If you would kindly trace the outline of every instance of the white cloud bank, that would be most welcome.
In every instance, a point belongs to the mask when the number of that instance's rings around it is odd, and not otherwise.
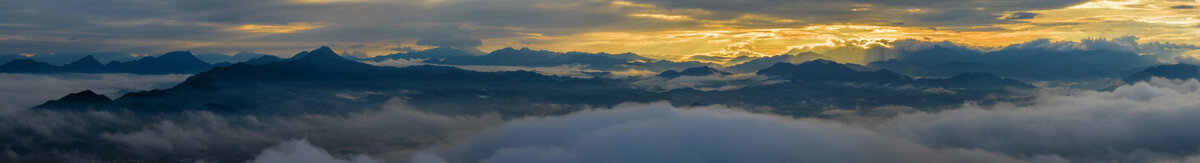
[[[454,162],[1188,162],[1198,160],[1200,145],[1200,106],[1200,82],[1156,79],[1150,82],[1124,86],[1110,92],[1084,91],[1045,95],[1027,104],[1000,104],[988,106],[967,105],[959,109],[931,113],[923,112],[903,114],[892,117],[871,117],[876,123],[867,123],[793,118],[744,112],[721,107],[675,108],[665,103],[623,105],[610,110],[594,110],[558,117],[519,119],[499,127],[475,134],[470,138],[445,148],[429,149],[440,158]]]
[[[1195,80],[1187,81],[1154,79],[1147,83],[1140,83],[1120,87],[1111,92],[1082,91],[1064,95],[1041,97],[1029,106],[1000,105],[987,107],[973,106],[937,113],[918,113],[899,116],[876,128],[881,132],[916,141],[931,147],[951,147],[979,149],[1015,155],[1057,155],[1073,160],[1086,162],[1105,161],[1128,162],[1139,162],[1183,155],[1195,155],[1200,148],[1200,129],[1194,125],[1200,123],[1200,91],[1200,83]]]
[[[619,109],[588,111],[560,117],[529,119],[513,121],[498,129],[483,132],[452,149],[445,150],[442,156],[453,162],[995,162],[1054,161],[1059,158],[1038,156],[1021,158],[1011,157],[987,151],[956,148],[930,148],[909,140],[884,135],[865,129],[820,120],[806,119],[798,120],[779,116],[750,113],[715,107],[678,109],[662,102],[650,104],[619,105]]]
[[[293,140],[284,142],[277,146],[263,151],[260,155],[256,157],[252,163],[382,163],[385,161],[372,158],[362,154],[356,155],[348,159],[342,159],[331,155],[323,149],[312,145],[305,139],[300,140]]]

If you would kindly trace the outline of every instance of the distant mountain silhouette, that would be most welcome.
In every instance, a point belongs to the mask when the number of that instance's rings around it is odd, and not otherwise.
[[[89,73],[98,73],[109,72],[113,71],[90,55],[78,60],[68,64],[61,67],[61,70],[66,72]]]
[[[735,65],[729,67],[725,70],[741,73],[745,73],[754,72],[774,65],[779,62],[792,63],[800,63],[814,60],[823,59],[821,60],[829,59],[828,57],[818,54],[810,52],[799,53],[801,54],[789,55],[781,55],[759,58],[755,58],[745,62]],[[750,58],[743,58],[740,60],[748,59]]]
[[[447,65],[471,65],[504,66],[547,67],[566,65],[587,65],[589,69],[606,70],[618,70],[639,69],[655,71],[663,71],[673,69],[681,69],[690,67],[709,66],[716,66],[712,64],[692,61],[686,62],[678,62],[652,59],[631,53],[611,54],[605,53],[557,52],[524,48],[519,49],[509,48],[500,49],[484,55],[476,55],[453,48],[435,48],[428,50],[394,54],[372,58],[367,60],[378,61],[393,59],[424,59],[424,63]]]
[[[182,73],[194,73],[203,71],[212,68],[213,65],[200,60],[189,52],[185,51],[178,51],[167,53],[158,57],[145,57],[138,60],[126,62],[110,62],[107,66],[119,72],[124,72],[142,74],[159,74]]]
[[[14,60],[21,59],[29,59],[31,58],[27,57],[21,55],[13,54],[9,54],[7,55],[0,55],[0,63],[6,63]]]
[[[1137,69],[1158,64],[1158,61],[1150,57],[1142,57],[1135,53],[1104,50],[1070,50],[1026,49],[1010,48],[986,53],[968,49],[950,48],[936,46],[931,49],[907,52],[894,59],[869,63],[867,67],[874,69],[888,69],[904,74],[919,76],[945,77],[968,72],[985,72],[1018,79],[1040,81],[1081,80],[1120,77]]]
[[[223,113],[274,114],[294,114],[328,112],[344,112],[366,108],[376,108],[391,97],[406,96],[413,99],[412,104],[440,108],[437,112],[474,114],[495,111],[515,115],[567,113],[571,110],[556,110],[537,103],[558,103],[614,105],[623,101],[635,100],[629,96],[604,98],[609,95],[629,95],[638,90],[629,89],[618,81],[602,79],[582,79],[548,76],[526,71],[502,72],[477,72],[442,66],[381,67],[353,61],[341,57],[327,46],[300,54],[288,60],[257,65],[242,63],[217,68],[197,74],[169,89],[130,93],[114,100],[108,106],[114,108],[126,108],[144,112],[174,112],[192,109],[215,109]],[[337,95],[346,92],[378,92],[364,94],[358,98],[346,98]],[[339,109],[319,109],[315,108],[343,108]],[[419,95],[409,95],[418,91]],[[533,112],[539,110],[550,112]]]
[[[40,105],[34,107],[34,108],[45,109],[72,108],[88,109],[108,104],[111,100],[106,96],[97,94],[90,90],[86,90],[76,93],[72,93],[59,99],[55,100],[48,101]]]
[[[732,73],[720,71],[714,68],[706,66],[700,67],[694,67],[685,69],[682,71],[669,70],[663,72],[658,75],[659,77],[674,78],[682,76],[698,76],[721,75],[731,75]]]
[[[196,54],[196,58],[209,63],[215,63],[226,62],[233,63],[244,62],[254,58],[258,58],[263,56],[267,56],[266,54],[262,54],[249,52],[240,52],[234,55],[214,54]]]
[[[94,58],[102,63],[106,63],[112,61],[128,61],[135,60],[140,57],[136,57],[130,53],[110,52],[99,52],[77,53],[73,53],[68,52],[64,53],[51,53],[47,54],[45,53],[35,54],[29,57],[24,57],[22,58],[32,59],[36,60],[40,62],[44,62],[48,63],[52,65],[59,65],[59,66],[71,63],[89,55],[94,57]]]
[[[403,53],[396,53],[382,56],[378,56],[368,59],[374,61],[381,61],[393,59],[429,59],[438,60],[453,57],[458,57],[473,56],[475,55],[458,49],[446,47],[439,47],[435,48],[426,50],[409,52]]]
[[[140,59],[126,62],[114,61],[102,65],[95,57],[89,55],[62,66],[55,66],[50,64],[29,59],[13,60],[0,66],[0,72],[7,73],[124,73],[147,74],[185,74],[202,72],[211,68],[217,66],[200,60],[189,52],[183,51],[176,51],[156,57],[144,57]]]
[[[266,55],[258,57],[246,61],[242,63],[244,63],[254,65],[259,65],[264,64],[281,61],[286,60],[284,59],[270,55]]]
[[[1161,65],[1149,67],[1135,73],[1123,79],[1124,83],[1133,83],[1150,80],[1153,77],[1159,77],[1169,79],[1180,79],[1184,80],[1189,79],[1200,79],[1200,66],[1180,63],[1181,64],[1165,65]]]
[[[886,84],[910,84],[922,86],[939,87],[966,88],[989,89],[1016,88],[1034,88],[1033,86],[1011,79],[1005,79],[989,73],[973,72],[959,74],[949,78],[930,78],[916,79],[884,69],[873,71],[860,71],[852,69],[844,65],[831,61],[818,59],[813,61],[806,62],[799,64],[794,64],[781,62],[767,68],[761,70],[755,73],[762,75],[777,76],[794,81],[813,82],[852,82]]]
[[[626,58],[615,57],[611,55],[602,53],[600,54],[594,54],[575,52],[561,53],[542,50],[533,50],[526,48],[519,49],[507,48],[494,51],[486,55],[474,57],[456,57],[446,58],[440,61],[431,61],[431,63],[454,65],[493,65],[516,66],[528,66],[535,67],[556,66],[566,64],[585,64],[598,66],[611,65],[619,65],[629,63]]]
[[[866,82],[889,83],[906,82],[912,80],[912,78],[886,70],[868,71],[858,71],[841,64],[827,60],[820,59],[798,64],[793,64],[785,62],[780,62],[770,67],[765,68],[755,73],[762,75],[779,76],[794,80],[813,82]]]
[[[57,66],[52,65],[48,63],[35,61],[32,59],[16,59],[8,62],[0,66],[0,73],[54,73],[61,72],[61,68]]]

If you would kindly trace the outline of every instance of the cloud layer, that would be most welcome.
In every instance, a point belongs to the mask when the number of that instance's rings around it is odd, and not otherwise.
[[[865,129],[817,120],[800,120],[777,116],[750,113],[724,108],[705,107],[685,109],[672,107],[666,103],[624,105],[612,110],[587,111],[561,117],[539,118],[513,121],[498,129],[480,133],[442,156],[454,162],[1018,162],[1024,159],[1050,159],[1054,158],[1014,158],[992,152],[954,148],[929,148],[908,140],[882,135]]]
[[[145,75],[123,74],[16,74],[0,73],[0,113],[8,113],[33,107],[49,100],[57,99],[67,94],[90,89],[98,93],[114,98],[127,92],[167,88],[186,79],[189,75],[184,74],[168,75]]]
[[[1196,154],[1200,148],[1200,140],[1192,139],[1200,136],[1200,130],[1189,124],[1200,123],[1200,103],[1194,99],[1200,98],[1200,83],[1195,80],[1175,81],[1156,79],[1148,83],[1140,83],[1120,87],[1111,92],[1096,92],[1086,91],[1040,98],[1029,106],[1000,105],[996,106],[969,106],[959,109],[936,113],[920,113],[898,116],[888,123],[877,128],[882,132],[913,140],[932,147],[951,147],[979,149],[1014,155],[1055,155],[1078,161],[1089,162],[1101,161],[1136,162],[1159,159],[1163,157],[1179,157],[1178,154]]]
[[[371,158],[365,155],[356,155],[349,159],[342,159],[331,155],[326,151],[309,143],[307,140],[302,139],[284,142],[270,149],[265,150],[251,162],[254,163],[383,163],[384,161]]]
[[[608,108],[597,108],[556,117],[526,117],[508,121],[495,114],[475,116],[450,116],[425,113],[406,106],[402,98],[393,99],[383,108],[337,115],[258,116],[217,114],[201,111],[149,116],[124,112],[23,110],[0,115],[0,149],[0,160],[33,162],[61,160],[84,161],[97,158],[141,158],[127,161],[160,161],[173,158],[194,158],[198,161],[314,162],[373,162],[407,160],[418,162],[803,162],[1177,162],[1195,162],[1200,155],[1200,130],[1192,126],[1200,121],[1200,81],[1153,79],[1146,82],[1121,86],[1109,91],[1046,89],[1031,101],[991,104],[967,104],[959,108],[933,112],[921,112],[914,108],[882,107],[862,112],[828,111],[818,118],[799,118],[755,112],[751,109],[718,106],[676,107],[667,102],[643,104],[631,103]],[[125,76],[107,74],[84,76],[9,76],[11,82],[30,77],[24,84],[51,83],[57,80],[87,81],[79,86],[116,85],[105,81]],[[54,149],[80,149],[80,153],[64,153]],[[16,89],[21,82],[12,82],[6,89]],[[695,78],[688,81],[728,82]],[[695,87],[701,85],[676,85],[680,87]]]
[[[441,157],[454,162],[521,162],[538,161],[561,162],[878,162],[1080,162],[1115,161],[1119,162],[1180,161],[1194,160],[1200,149],[1200,130],[1192,126],[1200,116],[1200,86],[1197,80],[1187,81],[1156,79],[1150,82],[1123,86],[1109,92],[1085,91],[1047,92],[1032,102],[1025,104],[966,105],[962,108],[938,112],[923,112],[891,114],[884,116],[861,114],[857,118],[835,117],[831,120],[784,117],[746,112],[715,106],[692,108],[676,108],[664,103],[622,105],[610,110],[593,110],[560,117],[532,118],[512,121],[498,128],[481,132],[453,146],[438,150]]]
[[[250,160],[269,162],[317,159],[312,161],[324,162],[320,159],[333,159],[349,161],[396,160],[408,160],[417,149],[461,138],[468,133],[503,122],[498,114],[490,114],[475,116],[446,116],[416,111],[405,105],[402,99],[394,99],[382,108],[342,115],[250,116],[220,115],[205,111],[196,111],[177,114],[149,115],[124,112],[93,111],[85,112],[45,110],[27,110],[3,116],[0,120],[0,130],[12,132],[0,132],[0,144],[6,144],[0,151],[12,154],[0,156],[0,160],[14,160],[18,162],[57,162],[66,157],[89,158],[102,161],[140,161],[159,162],[172,158],[182,158],[200,161],[235,162]],[[56,148],[82,151],[77,153],[59,153]],[[345,159],[348,154],[371,154],[370,158],[356,156]]]

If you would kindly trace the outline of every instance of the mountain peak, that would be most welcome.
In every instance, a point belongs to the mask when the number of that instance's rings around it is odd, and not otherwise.
[[[193,59],[200,60],[194,56],[190,51],[172,51],[174,52],[170,52],[158,57],[160,59]]]
[[[841,82],[863,82],[886,83],[907,82],[911,80],[911,77],[884,70],[876,71],[859,71],[851,68],[846,65],[827,60],[815,60],[798,64],[793,64],[784,62],[780,62],[770,67],[758,71],[756,74],[762,75],[777,76],[812,82],[824,82],[828,81]]]
[[[76,61],[79,62],[77,61],[90,60],[99,62],[94,58],[94,56],[93,55],[86,55],[86,56]]]
[[[173,51],[175,52],[170,52],[160,56],[156,58],[151,58],[149,61],[165,62],[171,64],[178,64],[201,65],[209,65],[209,63],[203,61],[198,58],[189,51]]]
[[[333,51],[330,47],[326,46],[321,47],[310,51],[302,52],[291,59],[295,60],[348,60],[342,57]]]
[[[275,56],[269,55],[264,55],[242,62],[253,65],[258,65],[281,61],[284,59]]]
[[[67,64],[67,66],[102,66],[103,64],[101,63],[91,55],[88,55],[71,63]]]
[[[330,48],[326,46],[321,47],[313,50],[300,53],[285,61],[293,64],[311,67],[321,67],[323,68],[334,67],[345,68],[342,66],[363,66],[368,64],[358,62],[341,56],[336,53]]]
[[[816,59],[814,60],[802,63],[803,64],[811,64],[809,63],[816,64],[823,64],[828,65],[832,64],[841,65],[841,64],[830,60],[822,59]]]
[[[326,46],[322,46],[317,49],[315,49],[309,52],[318,53],[328,53],[333,54],[334,52],[330,47]]]
[[[95,106],[105,104],[111,102],[111,99],[104,95],[98,94],[90,90],[84,90],[84,91],[69,94],[59,99],[55,100],[48,101],[40,105],[34,107],[34,108],[53,109],[81,109]]]
[[[63,98],[72,97],[88,97],[103,96],[98,94],[93,91],[89,90],[85,90],[77,93],[72,93],[65,97]]]
[[[716,69],[709,66],[702,66],[700,67],[693,67],[685,69],[682,71],[669,70],[663,72],[658,75],[659,77],[674,78],[682,76],[698,76],[721,75],[730,75],[733,73],[725,72]]]
[[[682,74],[680,75],[693,76],[704,76],[717,74],[724,75],[729,75],[732,73],[724,72],[708,66],[703,66],[701,67],[696,67],[688,68],[680,72]]]
[[[765,75],[784,76],[794,75],[798,73],[801,74],[828,74],[851,73],[859,72],[842,64],[827,60],[821,59],[810,61],[798,64],[794,64],[786,62],[778,62],[771,66],[756,72],[759,74]]]
[[[102,72],[107,72],[105,65],[98,61],[91,55],[87,55],[87,56],[63,66],[63,70],[69,72],[93,73]]]

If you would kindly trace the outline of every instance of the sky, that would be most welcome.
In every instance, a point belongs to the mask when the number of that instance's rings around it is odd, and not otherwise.
[[[790,50],[835,45],[849,41],[861,46],[888,46],[896,40],[907,39],[936,42],[945,41],[985,49],[1042,39],[1058,41],[1135,36],[1138,42],[1166,42],[1182,44],[1200,44],[1200,2],[1173,0],[1088,1],[1078,0],[927,0],[901,1],[859,0],[822,0],[800,1],[756,0],[735,1],[715,0],[679,1],[663,0],[410,0],[392,1],[370,0],[271,0],[257,1],[221,0],[150,1],[140,0],[11,0],[0,2],[0,55],[31,55],[114,52],[135,55],[155,55],[178,50],[232,55],[239,52],[255,52],[283,56],[320,46],[330,46],[347,55],[366,57],[440,47],[475,48],[485,52],[508,47],[525,47],[544,50],[618,53],[631,52],[658,59],[685,60],[694,54],[727,57],[780,55]]]

